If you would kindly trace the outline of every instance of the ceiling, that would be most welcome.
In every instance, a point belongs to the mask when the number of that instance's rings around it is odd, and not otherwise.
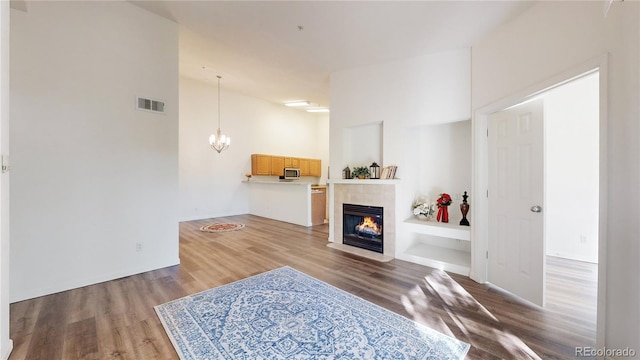
[[[298,100],[308,100],[318,107],[329,107],[329,79],[332,72],[427,54],[468,47],[497,27],[522,13],[532,5],[531,1],[132,1],[134,4],[179,24],[179,52],[180,72],[183,76],[215,82],[217,74],[222,76],[222,86],[252,96],[276,103]]]

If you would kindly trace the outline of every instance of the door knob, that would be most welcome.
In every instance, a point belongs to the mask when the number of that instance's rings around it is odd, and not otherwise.
[[[540,213],[542,211],[542,207],[540,206],[536,205],[531,207],[530,211],[536,213]]]

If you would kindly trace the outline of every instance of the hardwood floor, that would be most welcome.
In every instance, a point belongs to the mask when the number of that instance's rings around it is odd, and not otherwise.
[[[12,304],[10,333],[15,348],[9,360],[30,359],[174,359],[178,358],[154,311],[153,306],[272,269],[287,265],[388,309],[471,344],[467,359],[573,359],[576,346],[594,346],[595,323],[593,316],[595,299],[572,295],[579,291],[549,297],[550,307],[544,310],[523,302],[492,287],[476,283],[465,277],[398,260],[380,263],[326,247],[329,226],[323,225],[308,228],[249,215],[241,215],[215,219],[221,222],[242,222],[247,226],[239,231],[220,233],[205,233],[198,230],[200,226],[213,222],[209,219],[180,223],[180,265]],[[581,278],[579,270],[574,270],[576,286],[593,286],[589,278]],[[555,276],[558,282],[565,275]]]

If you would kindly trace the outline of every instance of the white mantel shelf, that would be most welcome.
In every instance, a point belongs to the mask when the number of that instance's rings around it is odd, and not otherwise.
[[[463,226],[453,223],[445,223],[423,220],[418,219],[414,217],[409,217],[404,222],[412,232],[420,233],[430,235],[455,239],[459,240],[470,241],[470,226]]]
[[[400,183],[400,179],[339,179],[337,180],[327,180],[327,184],[342,184],[361,185],[384,184],[396,184]]]

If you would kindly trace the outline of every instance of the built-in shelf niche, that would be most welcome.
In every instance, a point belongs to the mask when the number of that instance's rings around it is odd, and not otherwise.
[[[402,201],[409,203],[418,197],[433,203],[443,191],[453,196],[453,203],[449,208],[449,223],[444,224],[433,221],[425,221],[408,214],[402,224],[405,236],[398,240],[398,250],[396,256],[401,259],[465,275],[469,274],[471,260],[470,227],[458,225],[462,217],[460,209],[461,195],[466,190],[470,196],[469,201],[472,207],[474,194],[470,194],[471,184],[471,121],[461,121],[406,129],[405,146],[405,158],[413,160],[405,163],[403,174],[407,188]],[[469,221],[473,222],[468,214]]]
[[[470,227],[466,226],[461,226],[457,223],[444,223],[424,220],[414,217],[410,217],[405,219],[403,224],[413,235],[410,242],[404,251],[404,259],[424,265],[464,275],[468,275],[470,270]]]

